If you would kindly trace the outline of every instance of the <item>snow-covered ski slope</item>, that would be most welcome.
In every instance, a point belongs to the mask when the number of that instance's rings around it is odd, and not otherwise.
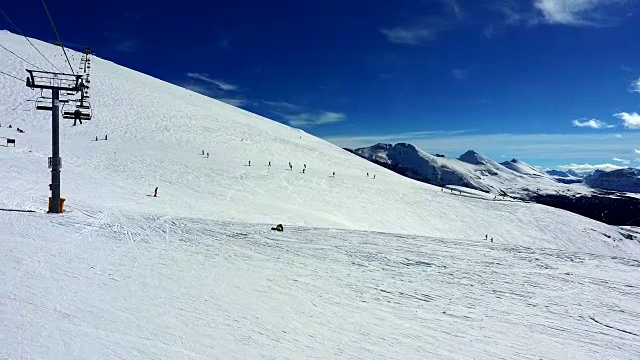
[[[269,233],[260,225],[156,216],[88,212],[71,216],[48,218],[41,214],[4,214],[0,219],[2,229],[0,256],[0,359],[20,359],[426,359],[638,359],[640,355],[640,275],[640,262],[629,258],[466,239],[447,239],[355,231],[286,227],[284,233]]]
[[[33,209],[35,213],[0,211],[0,358],[125,358],[129,359],[294,358],[590,358],[637,358],[640,353],[638,342],[638,242],[621,237],[618,229],[571,213],[539,205],[459,196],[397,175],[304,132],[94,57],[91,66],[91,101],[95,119],[75,128],[63,119],[61,132],[62,190],[69,212],[62,216],[44,214],[50,179],[46,158],[50,155],[50,113],[35,111],[26,101],[40,95],[17,80],[0,75],[0,137],[16,138],[16,147],[0,147],[0,209]],[[0,31],[0,43],[36,65],[47,68],[47,63],[19,36]],[[0,68],[23,78],[26,64],[5,51],[0,51]],[[66,62],[57,47],[33,41],[61,70]],[[284,223],[286,232],[275,234],[263,231],[275,223]],[[81,55],[70,52],[74,67]],[[484,240],[485,233],[496,240],[493,244]],[[159,198],[150,196],[158,185]]]
[[[69,209],[88,208],[106,211],[135,212],[265,223],[277,223],[460,238],[477,238],[489,232],[503,241],[527,245],[542,244],[553,247],[593,249],[625,248],[627,243],[614,241],[618,237],[611,227],[561,210],[527,204],[508,204],[458,198],[440,193],[440,189],[405,178],[372,164],[329,143],[304,132],[94,57],[91,64],[91,102],[95,119],[72,128],[72,121],[64,120],[61,127],[62,191]],[[17,103],[29,108],[25,100],[37,97],[39,92],[27,88],[24,83],[2,76],[2,112],[7,112],[0,136],[14,136],[17,141],[16,148],[2,148],[0,159],[9,171],[3,174],[0,201],[3,207],[41,209],[46,206],[50,175],[47,165],[51,142],[49,113],[40,111],[10,111]],[[22,37],[3,32],[0,37],[5,46],[43,68],[47,65]],[[10,74],[24,74],[25,64],[7,52],[1,52],[0,64]],[[614,239],[584,236],[591,228],[613,235]],[[52,57],[60,51],[52,46],[38,43]],[[22,135],[6,128],[8,122],[27,131]],[[72,64],[79,64],[80,54],[72,52]],[[160,198],[149,197],[157,185]],[[63,68],[64,58],[57,54],[58,65]],[[209,159],[201,155],[201,150],[211,153]],[[377,175],[375,180],[365,176],[367,172]],[[306,173],[302,174],[303,164],[307,165]],[[105,136],[108,141],[94,141]]]

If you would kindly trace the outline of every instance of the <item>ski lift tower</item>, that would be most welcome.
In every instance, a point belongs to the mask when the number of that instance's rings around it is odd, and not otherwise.
[[[77,92],[81,90],[81,81],[82,75],[60,73],[32,70],[27,69],[28,75],[26,82],[27,87],[34,89],[44,89],[51,90],[52,94],[52,102],[51,106],[52,116],[52,157],[49,158],[49,166],[51,169],[51,186],[52,204],[51,213],[61,213],[60,194],[60,177],[61,159],[59,155],[59,103],[60,105],[59,94],[60,90],[72,92]]]

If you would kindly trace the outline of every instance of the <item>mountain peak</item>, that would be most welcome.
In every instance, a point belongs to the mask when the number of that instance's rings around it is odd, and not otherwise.
[[[468,151],[461,155],[458,159],[464,162],[475,165],[485,164],[489,164],[490,160],[484,156],[478,153],[473,150],[468,150]]]

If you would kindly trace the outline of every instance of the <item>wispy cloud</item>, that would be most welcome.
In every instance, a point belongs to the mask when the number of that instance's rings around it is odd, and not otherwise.
[[[436,32],[433,28],[419,27],[414,27],[410,28],[402,27],[396,27],[389,29],[380,29],[381,33],[384,34],[390,43],[409,45],[421,45],[435,39],[436,37]]]
[[[637,155],[640,155],[640,149],[634,149],[634,153]]]
[[[468,70],[464,69],[453,69],[452,72],[453,76],[457,79],[462,80],[467,79],[468,75]]]
[[[240,107],[245,105],[249,103],[250,102],[246,99],[240,98],[215,98],[218,100],[226,103],[233,106]]]
[[[495,34],[511,26],[534,26],[544,24],[572,26],[579,27],[583,26],[600,27],[614,25],[617,18],[609,15],[616,5],[624,5],[629,0],[529,0],[525,1],[509,0],[494,0],[484,6],[493,11],[502,14],[503,18],[502,22],[486,25],[483,31],[483,36],[488,39],[493,38]]]
[[[127,52],[133,52],[137,50],[138,48],[138,44],[135,40],[129,39],[127,39],[117,44],[115,48],[120,51]]]
[[[632,83],[630,91],[633,92],[640,93],[640,78],[639,78]]]
[[[216,85],[220,90],[227,91],[235,91],[239,90],[239,86],[220,80],[211,78],[209,74],[203,73],[187,73],[186,75],[187,77],[210,83]]]
[[[603,12],[607,7],[623,3],[625,0],[535,0],[534,5],[537,10],[541,12],[544,22],[551,24],[557,24],[577,26],[599,26],[611,24],[611,19],[606,17]]]
[[[574,120],[572,121],[572,125],[576,127],[585,127],[595,129],[613,128],[614,126],[615,125],[606,124],[608,123],[595,119],[588,119],[590,120],[582,119],[577,119],[579,120]]]
[[[623,126],[630,129],[640,129],[640,114],[633,112],[634,113],[621,112],[613,115],[623,121]]]
[[[108,38],[110,43],[111,43],[111,47],[119,51],[126,52],[133,52],[139,49],[139,44],[137,40],[131,37],[115,33],[109,32],[104,32],[103,35]]]
[[[346,115],[342,113],[331,112],[323,111],[324,112],[310,113],[302,113],[290,115],[286,115],[286,119],[288,120],[289,124],[293,126],[306,127],[318,125],[330,124],[340,122],[346,120]]]
[[[614,157],[613,156],[612,161],[619,162],[623,164],[629,164],[630,162],[630,160],[629,159],[625,159],[616,157]]]
[[[616,170],[624,168],[624,167],[613,164],[607,163],[601,164],[573,164],[561,165],[557,167],[562,170],[586,171],[593,171],[597,170],[610,171]]]
[[[462,19],[465,15],[460,4],[457,0],[442,0],[443,3],[446,8],[459,19]]]
[[[237,107],[241,107],[253,103],[249,100],[244,98],[233,98],[225,97],[222,91],[216,88],[212,88],[211,86],[205,86],[197,84],[191,83],[184,83],[182,84],[178,84],[182,87],[201,94],[218,100]]]
[[[301,110],[301,106],[300,106],[290,103],[283,101],[272,101],[262,100],[261,102],[266,105],[269,106],[282,110],[295,111]]]

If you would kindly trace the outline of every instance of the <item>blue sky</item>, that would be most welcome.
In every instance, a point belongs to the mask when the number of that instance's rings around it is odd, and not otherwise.
[[[237,0],[232,2],[202,1],[130,1],[88,2],[59,0],[48,4],[63,39],[71,48],[92,47],[99,56],[310,132],[345,147],[367,146],[379,142],[410,142],[427,151],[456,156],[471,148],[499,161],[516,157],[537,166],[582,169],[640,166],[640,23],[640,0],[402,0],[386,2],[352,0],[294,1]],[[48,41],[55,40],[38,0],[4,3],[1,8],[27,35]],[[0,26],[13,31],[2,16]]]

